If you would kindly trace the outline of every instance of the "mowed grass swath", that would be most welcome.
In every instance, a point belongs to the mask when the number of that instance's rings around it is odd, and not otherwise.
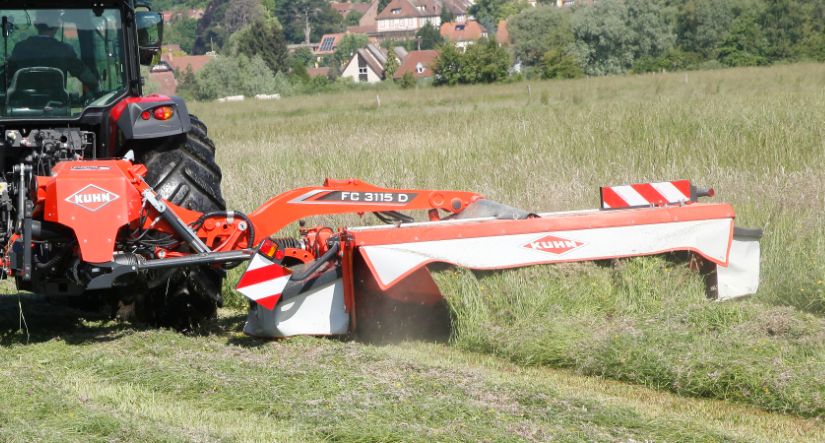
[[[599,185],[684,178],[718,189],[716,200],[734,204],[740,225],[765,228],[760,295],[739,303],[709,303],[704,298],[697,278],[658,260],[632,261],[614,270],[585,265],[473,276],[458,272],[439,279],[455,310],[457,346],[495,353],[523,363],[560,366],[694,395],[742,400],[773,410],[816,416],[825,413],[825,349],[822,344],[825,309],[825,99],[825,65],[791,65],[778,67],[586,79],[525,84],[351,93],[294,98],[273,103],[199,104],[192,107],[211,125],[225,172],[225,191],[229,201],[247,211],[277,191],[319,182],[325,177],[357,177],[385,186],[451,188],[478,191],[493,199],[530,210],[561,210],[597,207]]]

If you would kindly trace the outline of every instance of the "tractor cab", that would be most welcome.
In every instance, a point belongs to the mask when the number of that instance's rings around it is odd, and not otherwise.
[[[158,51],[162,34],[161,14],[134,9],[149,5],[120,1],[98,2],[30,2],[5,2],[0,10],[0,119],[77,119],[88,108],[109,108],[126,95],[140,95],[140,74],[136,61],[147,64]]]

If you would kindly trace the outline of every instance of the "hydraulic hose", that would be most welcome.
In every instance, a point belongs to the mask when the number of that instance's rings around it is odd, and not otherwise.
[[[334,258],[340,249],[340,241],[335,241],[328,251],[309,265],[309,266],[299,273],[293,274],[290,280],[295,281],[300,281],[305,280],[317,271],[320,267]]]

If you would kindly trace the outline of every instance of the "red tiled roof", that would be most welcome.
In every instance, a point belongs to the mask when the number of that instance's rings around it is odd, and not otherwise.
[[[362,14],[364,14],[368,11],[370,7],[370,3],[353,3],[351,7],[351,11],[356,11]]]
[[[308,76],[313,78],[316,77],[324,77],[328,76],[330,69],[329,67],[312,67],[307,69]]]
[[[508,24],[506,20],[501,20],[498,24],[496,35],[496,42],[502,45],[510,45],[510,39],[508,27]]]
[[[377,32],[377,27],[374,25],[370,26],[353,26],[347,27],[346,32],[352,34],[368,34]]]
[[[400,66],[394,75],[394,79],[399,79],[407,73],[411,73],[416,78],[428,78],[433,76],[432,67],[440,52],[433,50],[421,50],[419,51],[413,51],[409,52]],[[420,74],[417,69],[419,64],[425,69]]]
[[[158,93],[168,96],[175,95],[177,86],[177,81],[173,72],[166,71],[168,72],[162,72],[150,73],[149,76],[150,81],[154,83],[158,86]]]
[[[377,16],[377,20],[388,19],[405,18],[426,17],[439,16],[441,12],[441,4],[433,0],[392,0]],[[397,10],[397,14],[392,12]]]
[[[447,40],[454,42],[459,42],[476,41],[480,39],[486,34],[486,30],[476,21],[468,21],[463,23],[448,22],[441,25],[440,32],[441,36]]]
[[[409,1],[405,0],[393,0],[378,14],[377,19],[388,19],[401,18],[418,17],[419,13]],[[395,13],[392,11],[398,11]]]
[[[171,54],[166,60],[175,71],[181,73],[185,72],[188,66],[191,66],[193,72],[196,73],[202,69],[208,63],[213,60],[213,56],[171,56]]]

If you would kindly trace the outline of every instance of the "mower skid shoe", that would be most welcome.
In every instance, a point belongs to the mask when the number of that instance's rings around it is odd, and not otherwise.
[[[350,314],[345,310],[344,297],[344,286],[339,266],[323,272],[319,275],[300,281],[290,281],[284,289],[279,302],[271,311],[258,304],[252,304],[243,330],[246,335],[262,338],[280,338],[301,335],[323,336],[348,334]],[[302,271],[303,266],[293,268],[296,274]]]
[[[757,293],[759,285],[760,261],[760,240],[762,236],[762,231],[758,229],[745,229],[736,227],[734,233],[729,254],[729,263],[727,267],[716,265],[717,300],[722,301],[741,297]]]

